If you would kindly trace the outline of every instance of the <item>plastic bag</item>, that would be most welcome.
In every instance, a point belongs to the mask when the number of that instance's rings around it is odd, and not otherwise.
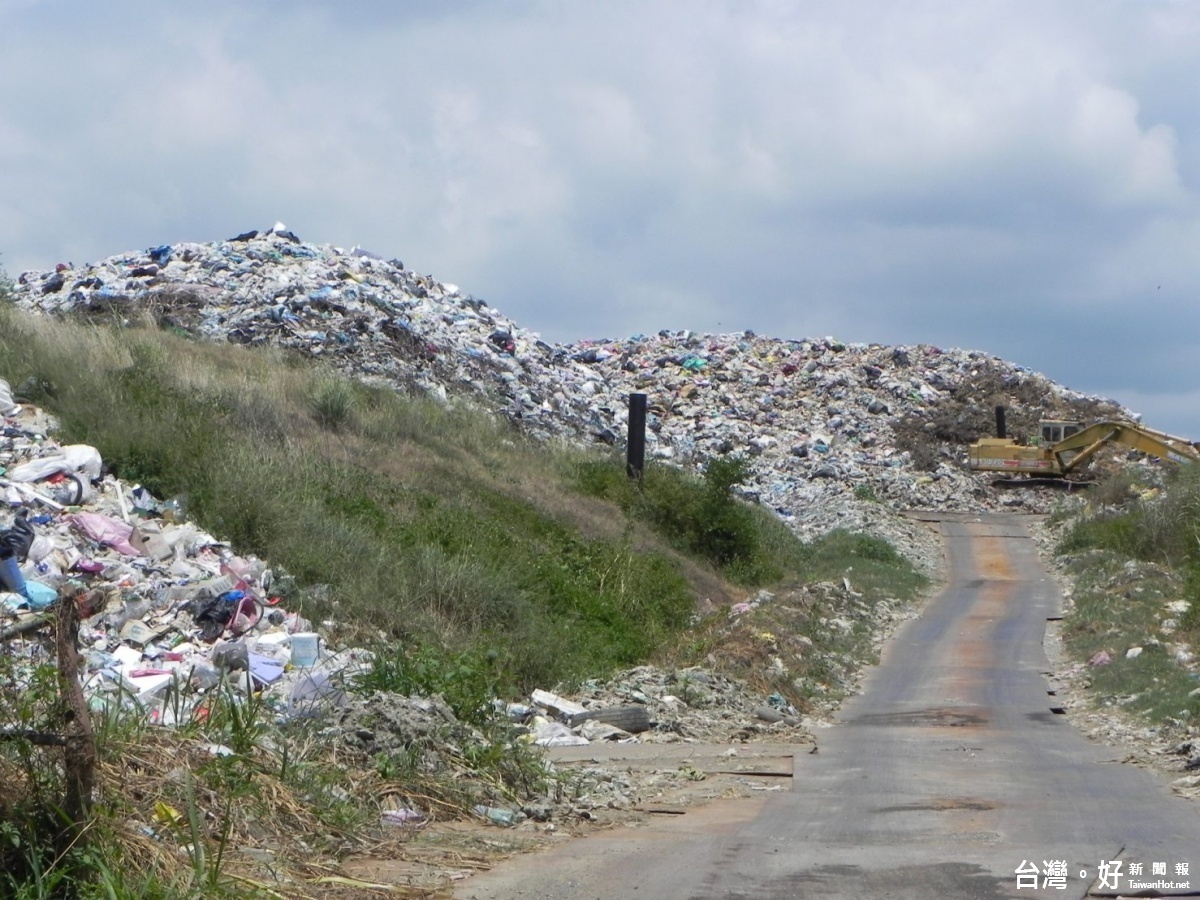
[[[12,551],[18,560],[22,562],[28,558],[36,533],[25,517],[22,512],[17,515],[11,528],[0,535],[0,545]]]
[[[15,410],[17,405],[14,402],[10,385],[4,379],[0,379],[0,415],[7,415]]]
[[[210,643],[215,641],[222,635],[234,612],[233,605],[221,598],[203,594],[194,598],[182,608],[192,615],[196,625],[200,627],[203,640]]]
[[[294,685],[290,696],[288,714],[294,718],[311,718],[319,716],[325,711],[343,706],[347,703],[345,691],[331,681],[325,672],[315,672],[302,677]]]
[[[53,588],[37,581],[25,581],[26,594],[29,599],[29,608],[36,611],[45,610],[57,600],[58,592]]]
[[[133,530],[131,526],[110,517],[96,513],[80,512],[68,516],[67,520],[91,539],[99,543],[107,545],[126,556],[141,556],[141,552],[130,544],[129,539]]]

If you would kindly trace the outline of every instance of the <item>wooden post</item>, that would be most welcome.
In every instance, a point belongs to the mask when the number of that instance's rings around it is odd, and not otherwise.
[[[645,437],[647,395],[642,393],[630,393],[629,398],[629,408],[627,442],[627,474],[632,480],[641,481],[644,469]]]
[[[56,650],[61,695],[65,703],[65,723],[64,771],[66,779],[63,811],[68,821],[68,832],[63,836],[65,846],[76,845],[82,839],[88,824],[96,760],[96,751],[89,711],[79,677],[79,656],[77,650],[78,610],[73,592],[61,592],[57,604]]]

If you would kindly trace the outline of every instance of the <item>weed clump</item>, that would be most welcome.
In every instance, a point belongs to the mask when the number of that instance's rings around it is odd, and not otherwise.
[[[319,383],[307,400],[313,417],[322,427],[334,432],[341,431],[351,423],[355,406],[354,390],[348,382],[338,379],[328,379]]]
[[[1141,560],[1164,563],[1183,570],[1200,564],[1200,471],[1198,466],[1184,466],[1170,473],[1162,487],[1139,489],[1126,475],[1100,486],[1098,495],[1091,498],[1093,511],[1079,518],[1062,540],[1060,550],[1066,552],[1101,549]]]
[[[707,560],[733,582],[747,586],[758,586],[775,582],[795,571],[802,556],[802,543],[772,513],[738,498],[734,488],[748,479],[748,465],[739,457],[714,457],[707,461],[699,477],[668,466],[648,466],[639,481],[629,480],[617,460],[583,462],[576,471],[576,484],[582,492],[616,503],[631,517],[649,524],[676,547]]]

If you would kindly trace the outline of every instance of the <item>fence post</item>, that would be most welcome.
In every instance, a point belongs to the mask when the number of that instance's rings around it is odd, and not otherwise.
[[[629,407],[627,441],[627,473],[630,479],[640,481],[644,471],[645,437],[647,395],[642,393],[630,393],[629,398]]]
[[[64,846],[79,845],[85,837],[89,820],[97,754],[89,711],[79,677],[79,655],[77,650],[79,615],[74,591],[62,591],[57,604],[56,651],[59,675],[59,688],[67,711],[64,756],[65,793],[63,811],[67,819],[67,831],[63,836]]]

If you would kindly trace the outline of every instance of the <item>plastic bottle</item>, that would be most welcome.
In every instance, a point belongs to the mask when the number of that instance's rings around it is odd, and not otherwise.
[[[222,672],[210,663],[201,661],[197,663],[192,669],[190,679],[198,689],[208,689],[214,687],[220,682]]]
[[[510,826],[516,823],[516,812],[507,809],[487,807],[480,805],[473,808],[475,813],[485,818],[493,824],[504,826]]]

